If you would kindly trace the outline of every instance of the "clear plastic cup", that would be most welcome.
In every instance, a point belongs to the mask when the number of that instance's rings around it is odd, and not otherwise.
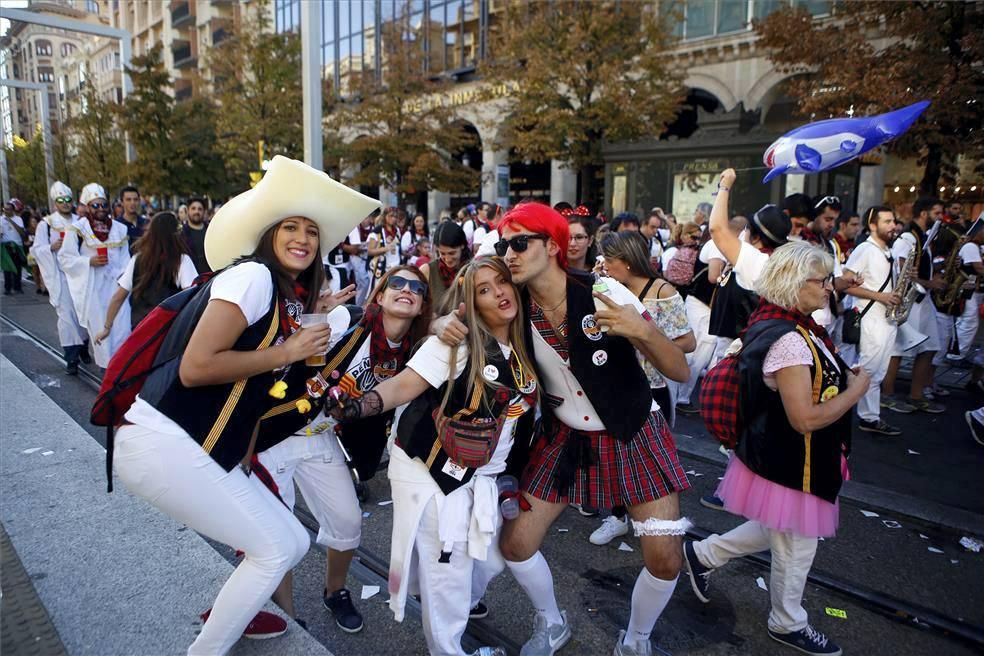
[[[323,313],[317,314],[302,314],[300,317],[300,323],[302,328],[311,327],[328,323],[328,315]],[[326,357],[324,353],[311,356],[305,359],[305,365],[315,367],[322,367],[326,365]]]

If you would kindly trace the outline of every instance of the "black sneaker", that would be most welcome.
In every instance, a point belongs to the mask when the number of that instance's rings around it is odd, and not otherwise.
[[[358,481],[360,482],[354,482],[354,485],[358,501],[361,503],[365,503],[369,497],[369,488],[366,482]]]
[[[333,615],[339,628],[348,633],[356,633],[362,630],[364,625],[362,616],[357,610],[352,602],[350,592],[344,588],[329,595],[324,590],[323,599],[324,607]]]
[[[780,643],[807,654],[827,656],[840,656],[843,651],[823,634],[815,630],[809,625],[802,630],[790,633],[779,633],[769,629],[768,632],[770,637]]]
[[[972,436],[977,443],[984,446],[984,425],[975,418],[972,411],[968,411],[964,413],[965,420],[970,430]]]
[[[682,414],[687,415],[695,415],[700,413],[699,409],[696,405],[689,403],[685,403],[681,404],[676,404],[676,411]]]
[[[78,356],[82,363],[87,365],[92,363],[92,359],[89,352],[89,345],[87,341],[80,348]]]
[[[480,600],[471,609],[469,613],[469,619],[481,619],[485,618],[489,615],[489,611],[487,606]]]
[[[77,362],[67,362],[66,367],[65,373],[70,376],[74,376],[78,375],[79,368]]]
[[[724,501],[715,495],[705,495],[700,497],[700,504],[705,507],[711,509],[724,511],[725,509]]]
[[[690,579],[692,588],[696,596],[702,603],[709,603],[709,577],[713,570],[704,566],[699,560],[696,554],[691,540],[685,540],[683,543],[683,552],[686,570]]]
[[[862,431],[889,436],[898,436],[902,434],[902,432],[899,428],[895,427],[880,419],[871,421],[859,420],[859,429]]]

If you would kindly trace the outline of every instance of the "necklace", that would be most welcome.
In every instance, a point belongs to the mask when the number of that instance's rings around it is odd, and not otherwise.
[[[543,305],[538,302],[536,303],[546,312],[553,312],[566,302],[566,295],[561,301],[551,308],[547,308]]]

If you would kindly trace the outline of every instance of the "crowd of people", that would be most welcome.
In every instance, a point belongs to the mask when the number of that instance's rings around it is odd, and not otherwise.
[[[855,214],[835,196],[789,195],[782,203],[739,214],[729,202],[738,175],[730,168],[687,222],[656,208],[645,219],[627,212],[608,219],[582,205],[523,202],[508,210],[486,202],[443,214],[435,226],[362,195],[299,162],[277,156],[261,182],[211,214],[202,198],[146,219],[135,187],[120,190],[118,218],[104,188],[91,182],[78,195],[60,181],[49,190],[53,211],[31,227],[14,200],[4,205],[2,249],[6,294],[18,293],[27,251],[38,268],[34,278],[57,311],[58,332],[70,375],[91,358],[104,368],[118,350],[141,348],[130,334],[163,300],[189,289],[159,356],[107,451],[128,490],[194,530],[243,552],[242,561],[219,593],[189,654],[225,654],[240,637],[269,637],[286,631],[284,620],[259,610],[269,598],[294,617],[292,569],[310,548],[307,534],[293,514],[295,482],[320,527],[317,540],[328,552],[322,602],[342,630],[355,633],[365,625],[345,582],[362,530],[357,486],[386,464],[394,502],[389,588],[393,617],[402,622],[408,595],[419,595],[428,650],[435,655],[460,655],[467,621],[493,612],[482,602],[488,583],[508,569],[536,609],[522,656],[552,656],[570,640],[575,629],[556,599],[550,565],[540,549],[552,524],[569,505],[601,519],[589,542],[602,545],[633,530],[642,553],[628,620],[613,642],[616,656],[651,654],[650,635],[683,573],[699,600],[709,602],[711,573],[738,556],[771,551],[769,637],[808,654],[841,654],[839,647],[810,623],[801,601],[819,539],[837,534],[839,489],[847,477],[855,405],[861,431],[882,437],[901,434],[881,413],[944,412],[934,368],[969,357],[978,325],[984,230],[961,217],[961,205],[920,198],[907,222],[882,205]],[[700,501],[749,520],[731,531],[696,542],[683,539],[691,523],[680,513],[679,496],[690,488],[672,434],[677,415],[711,411],[693,399],[700,381],[724,366],[734,366],[742,405],[727,469],[716,493]],[[915,355],[911,388],[904,399],[894,394],[900,358]],[[984,408],[965,416],[974,438],[984,445]],[[492,644],[473,653],[483,656],[505,653]]]

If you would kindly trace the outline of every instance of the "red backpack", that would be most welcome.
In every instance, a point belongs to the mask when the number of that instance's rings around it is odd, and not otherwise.
[[[705,374],[699,395],[701,416],[709,433],[720,441],[728,449],[735,449],[741,430],[741,419],[740,381],[738,365],[738,354],[732,354],[724,357]]]
[[[154,371],[173,359],[168,357],[156,362],[162,344],[177,316],[197,294],[208,287],[213,274],[202,274],[193,286],[168,298],[155,308],[140,322],[110,359],[98,393],[90,412],[90,422],[97,426],[105,426],[108,430],[106,439],[108,491],[112,492],[112,468],[113,432],[134,402],[148,376]]]

